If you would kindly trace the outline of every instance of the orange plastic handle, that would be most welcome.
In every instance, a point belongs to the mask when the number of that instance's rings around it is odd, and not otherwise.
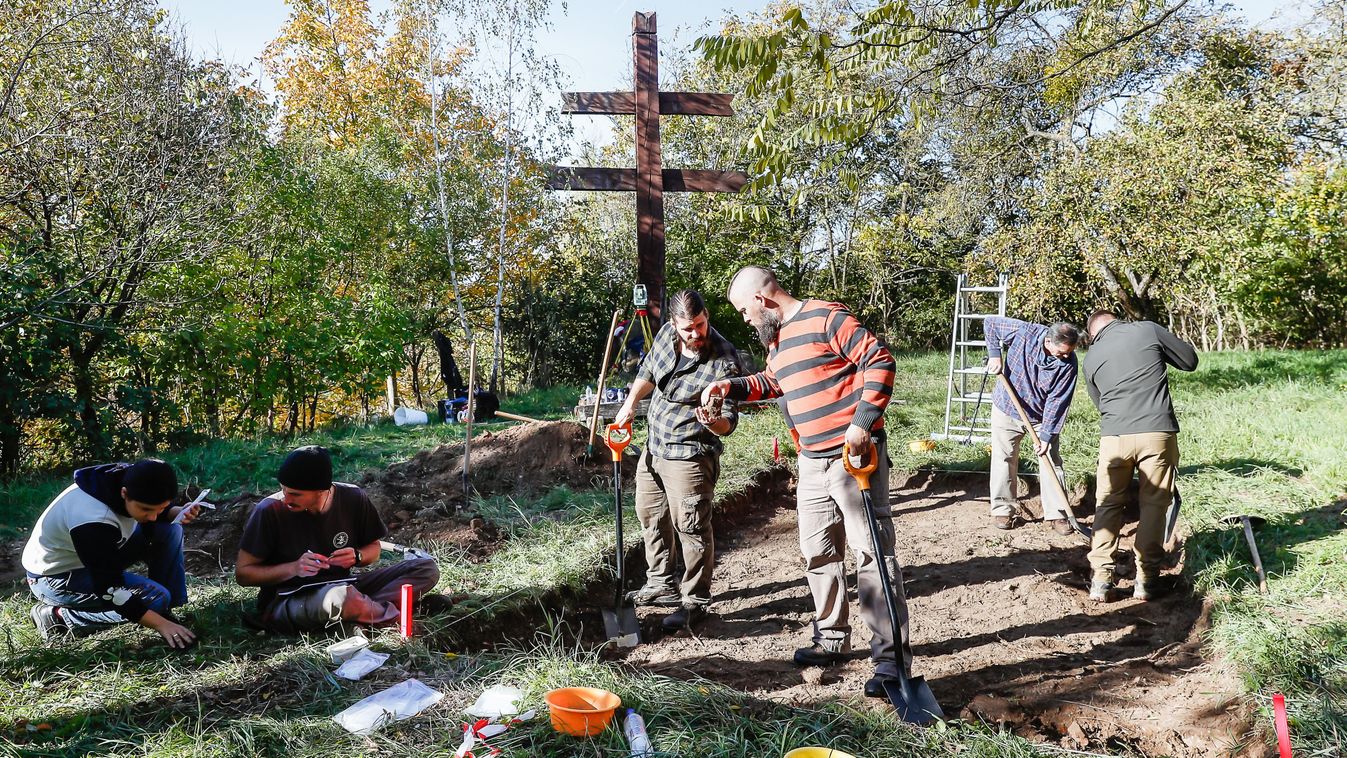
[[[606,426],[605,443],[612,453],[612,458],[614,462],[620,461],[623,450],[632,442],[632,431],[630,423],[624,425],[612,424]]]
[[[877,457],[875,448],[872,443],[869,463],[858,467],[851,464],[851,453],[849,445],[844,443],[842,460],[845,470],[851,475],[856,478],[861,489],[866,490],[870,488],[869,479],[870,475],[877,468]]]

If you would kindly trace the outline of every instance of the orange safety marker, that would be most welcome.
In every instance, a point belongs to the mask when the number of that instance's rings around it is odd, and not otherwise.
[[[412,618],[413,604],[413,584],[403,584],[401,587],[401,634],[404,639],[412,637],[413,631],[413,622]]]
[[[773,441],[773,457],[774,463],[780,463],[779,437],[774,436]]]

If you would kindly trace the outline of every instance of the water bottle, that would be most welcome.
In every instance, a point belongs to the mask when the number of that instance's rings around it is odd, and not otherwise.
[[[627,709],[623,727],[623,731],[627,738],[631,749],[630,756],[634,758],[653,754],[653,748],[641,716],[632,709]]]

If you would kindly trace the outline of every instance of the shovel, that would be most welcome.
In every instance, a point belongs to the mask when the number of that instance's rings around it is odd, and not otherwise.
[[[1173,487],[1173,492],[1171,502],[1167,510],[1165,524],[1163,539],[1163,544],[1167,549],[1174,535],[1176,527],[1178,515],[1182,505],[1182,499],[1176,483]]]
[[[845,470],[855,478],[861,491],[884,597],[891,625],[891,632],[894,637],[897,678],[882,680],[886,696],[904,721],[924,726],[936,720],[944,720],[944,715],[929,686],[921,676],[911,677],[907,674],[903,659],[909,651],[906,642],[899,639],[901,629],[893,599],[892,588],[873,505],[869,479],[877,464],[877,450],[872,447],[869,464],[858,467],[851,464],[849,447],[844,446],[842,458]]]
[[[601,366],[587,440],[586,455],[586,460],[592,460],[595,452],[595,439],[597,434],[605,382],[607,377],[609,361],[613,344],[613,336],[621,312],[615,309],[606,339],[603,362]]]
[[[1268,591],[1267,578],[1253,531],[1253,526],[1265,524],[1265,518],[1241,514],[1224,517],[1222,521],[1228,524],[1240,524],[1249,547],[1252,559],[1259,582],[1259,592],[1265,595]]]
[[[1064,505],[1064,513],[1071,527],[1087,539],[1092,539],[1092,530],[1080,524],[1076,518],[1062,482],[1058,477],[1056,467],[1049,456],[1045,454],[1039,456],[1040,476],[1040,487],[1043,479],[1050,480],[1056,493],[1060,496]],[[1040,439],[1012,385],[1003,373],[997,373],[998,380],[1005,389],[1029,435],[1032,444],[1037,448],[1040,443]]]
[[[631,648],[640,644],[640,629],[634,606],[624,602],[625,588],[622,497],[621,492],[621,459],[624,448],[632,441],[631,425],[608,424],[604,440],[612,455],[616,521],[616,551],[617,581],[613,608],[602,609],[605,630],[608,640],[616,643],[619,647]]]

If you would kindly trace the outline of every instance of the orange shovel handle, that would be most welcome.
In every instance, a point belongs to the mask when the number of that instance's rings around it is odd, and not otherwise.
[[[844,444],[842,460],[845,470],[851,475],[857,479],[860,489],[865,490],[870,489],[869,477],[871,473],[877,468],[877,457],[875,448],[872,443],[869,463],[858,466],[851,464],[851,453],[849,445]]]
[[[612,453],[612,460],[616,462],[620,461],[623,450],[632,442],[632,431],[630,423],[622,425],[612,424],[607,425],[604,440],[606,445]]]

